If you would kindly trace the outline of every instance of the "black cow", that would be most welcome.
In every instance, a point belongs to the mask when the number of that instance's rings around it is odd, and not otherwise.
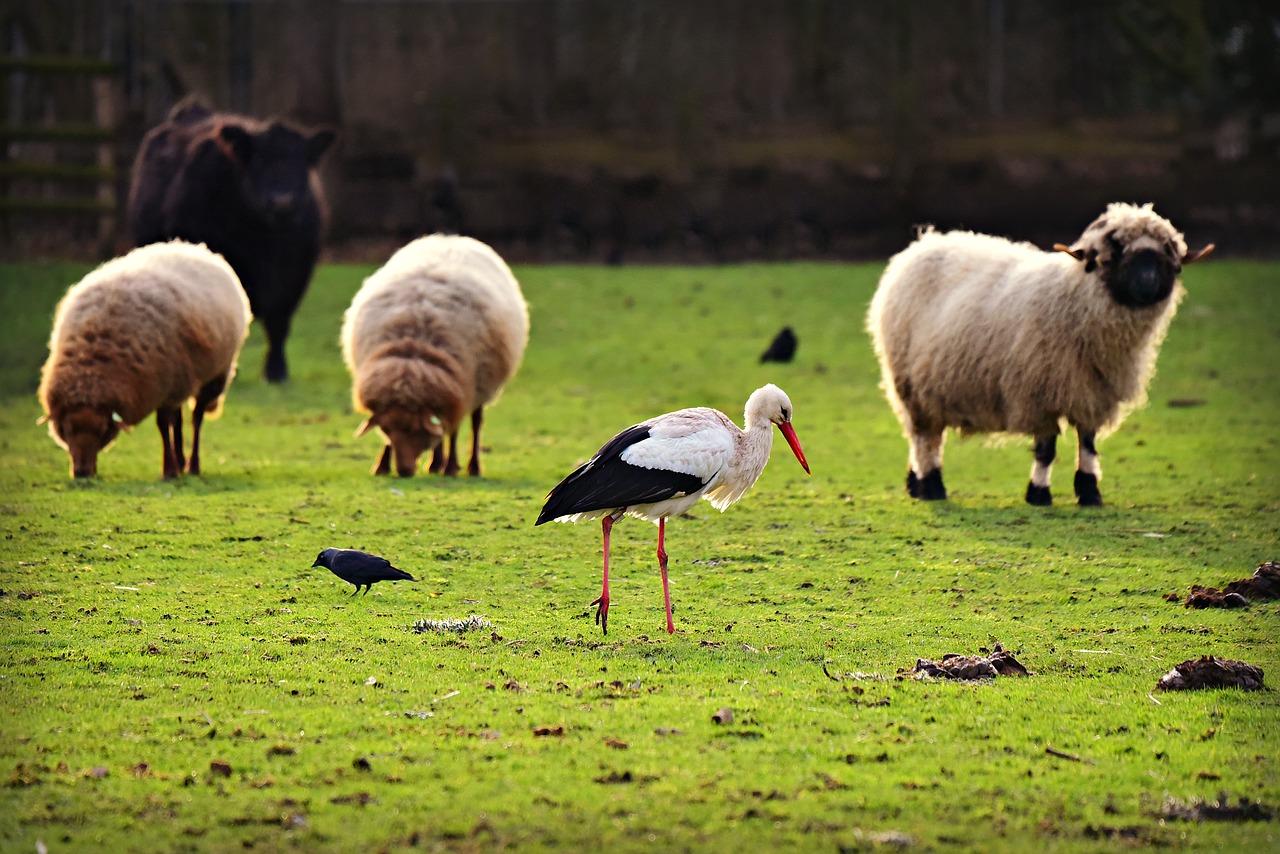
[[[317,165],[336,137],[328,128],[304,129],[279,120],[265,122],[245,116],[215,112],[194,95],[177,104],[162,123],[146,134],[135,161],[127,217],[135,245],[178,239],[204,244],[225,257],[241,280],[255,316],[263,325],[269,346],[263,375],[271,382],[283,382],[288,376],[284,347],[294,313],[305,292],[315,266],[327,213]]]

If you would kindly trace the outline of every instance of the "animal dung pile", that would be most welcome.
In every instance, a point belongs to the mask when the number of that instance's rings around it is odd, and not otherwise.
[[[1270,561],[1258,566],[1252,576],[1228,583],[1223,589],[1199,585],[1193,585],[1183,604],[1189,608],[1237,608],[1248,607],[1251,602],[1280,599],[1280,562]],[[1164,597],[1169,601],[1180,601],[1181,597],[1174,592]]]
[[[492,625],[490,621],[480,615],[472,615],[464,619],[418,619],[413,626],[414,631],[418,633],[426,633],[430,632],[439,634],[448,633],[461,634],[472,631],[492,629]]]
[[[1156,690],[1191,690],[1211,688],[1239,688],[1245,690],[1262,690],[1264,674],[1261,668],[1240,661],[1204,656],[1198,659],[1183,661],[1159,679]]]
[[[1030,672],[997,642],[988,655],[970,656],[951,653],[945,655],[937,662],[918,658],[915,666],[903,673],[917,678],[928,677],[967,681],[1002,676],[1029,676]]]

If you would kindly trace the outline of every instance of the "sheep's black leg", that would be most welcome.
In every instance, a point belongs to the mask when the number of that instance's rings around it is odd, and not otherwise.
[[[441,439],[440,443],[435,447],[429,469],[430,473],[444,473],[446,462],[446,451],[444,445],[444,439]]]
[[[458,444],[457,440],[458,432],[456,429],[449,437],[449,449],[448,458],[443,473],[446,476],[455,477],[461,468],[458,460]]]
[[[925,474],[920,483],[920,497],[924,500],[945,500],[948,495],[943,481],[941,467],[936,467]]]
[[[384,448],[378,460],[372,470],[372,475],[389,475],[391,470],[392,448],[388,443]]]
[[[1102,506],[1103,502],[1098,485],[1101,474],[1100,462],[1095,443],[1097,432],[1078,428],[1077,469],[1074,480],[1074,489],[1080,506]]]
[[[156,423],[161,435],[163,448],[162,477],[167,480],[176,477],[181,469],[177,461],[173,446],[173,432],[175,417],[181,419],[181,410],[177,408],[159,408],[156,412]]]
[[[178,474],[185,471],[186,464],[183,434],[183,410],[181,405],[173,409],[172,434],[172,446]]]
[[[198,475],[200,471],[200,462],[199,449],[202,426],[205,414],[210,405],[216,401],[225,389],[227,376],[223,375],[210,381],[199,390],[192,413],[193,439],[191,453],[186,466],[188,474]]]
[[[469,476],[477,477],[481,475],[480,460],[480,433],[483,420],[483,407],[478,407],[471,413],[472,442],[471,457],[468,469]]]
[[[1050,506],[1052,502],[1050,486],[1050,477],[1052,465],[1056,456],[1056,445],[1057,435],[1056,431],[1052,434],[1036,437],[1034,448],[1035,461],[1024,500],[1029,504],[1039,506]]]
[[[908,492],[914,497],[924,500],[945,500],[947,495],[941,472],[944,435],[942,431],[929,433],[916,430],[911,438],[910,470],[907,483]],[[914,474],[923,471],[923,476]]]

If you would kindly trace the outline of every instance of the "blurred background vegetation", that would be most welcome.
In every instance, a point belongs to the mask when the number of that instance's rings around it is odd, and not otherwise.
[[[1152,201],[1197,244],[1214,240],[1222,253],[1275,257],[1280,241],[1280,4],[1264,0],[434,0],[12,0],[0,7],[0,249],[6,257],[102,257],[128,246],[121,225],[133,155],[143,134],[183,95],[200,92],[219,109],[335,126],[342,138],[323,170],[332,212],[328,257],[380,261],[393,246],[424,232],[459,231],[488,241],[513,260],[610,262],[883,257],[904,246],[917,223],[988,230],[1038,242],[1069,241],[1111,200]]]

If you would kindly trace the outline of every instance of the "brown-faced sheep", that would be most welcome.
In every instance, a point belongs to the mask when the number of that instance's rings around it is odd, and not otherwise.
[[[452,476],[459,471],[457,435],[463,417],[471,413],[472,447],[468,473],[480,475],[480,432],[484,407],[494,401],[519,366],[528,338],[528,311],[518,284],[503,260],[487,245],[469,237],[433,235],[417,239],[401,248],[363,284],[346,313],[342,335],[344,358],[353,378],[353,403],[357,411],[370,413],[356,435],[376,426],[387,440],[374,474],[389,474],[393,454],[398,475],[413,476],[420,454],[434,449],[430,471]],[[450,440],[447,462],[441,442],[446,434]]]
[[[1184,291],[1178,278],[1182,266],[1204,256],[1213,246],[1189,254],[1182,234],[1148,206],[1113,203],[1070,247],[1055,245],[1056,252],[1044,252],[1031,245],[977,233],[924,231],[915,242],[891,259],[869,308],[867,323],[883,372],[882,387],[910,442],[908,493],[927,500],[946,498],[941,472],[944,429],[952,426],[966,433],[1025,433],[1033,436],[1035,461],[1025,498],[1030,504],[1050,505],[1050,469],[1062,420],[1079,432],[1074,489],[1080,505],[1101,505],[1096,437],[1115,429],[1132,409],[1142,404],[1160,344]]]
[[[154,412],[163,443],[163,478],[172,478],[185,468],[192,475],[200,472],[199,441],[204,416],[217,414],[251,321],[250,305],[231,266],[221,257],[202,246],[176,241],[145,246],[103,264],[70,289],[58,306],[38,394],[54,440],[69,452],[73,477],[90,477],[97,473],[97,457],[118,435]],[[183,460],[182,406],[192,398],[193,441],[189,460]]]

